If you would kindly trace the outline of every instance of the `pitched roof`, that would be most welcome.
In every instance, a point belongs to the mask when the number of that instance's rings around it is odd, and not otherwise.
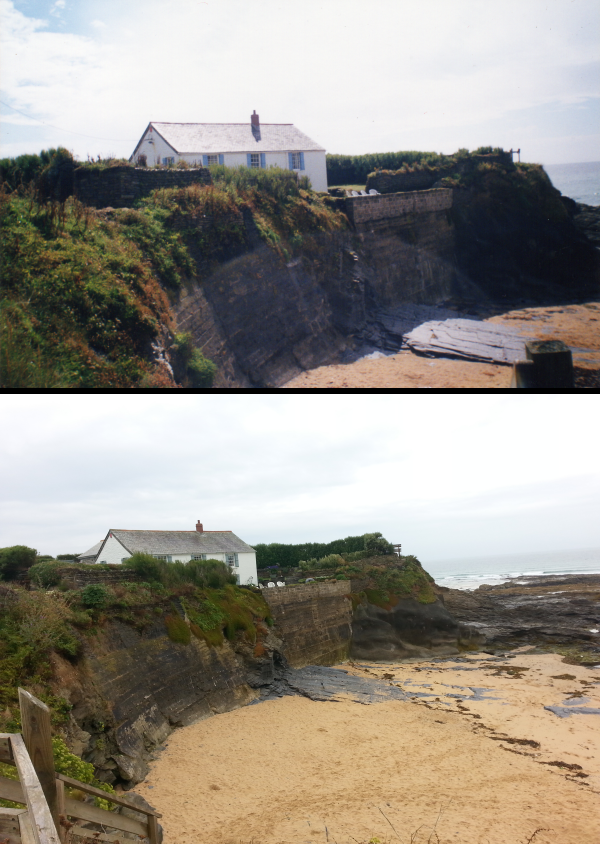
[[[167,531],[111,529],[110,533],[131,553],[140,552],[154,554],[196,554],[252,552],[255,550],[230,531]]]
[[[152,122],[151,125],[178,154],[206,154],[238,152],[325,151],[323,147],[316,143],[292,124],[260,124],[259,131],[254,131],[250,123],[236,124],[178,123],[162,123]]]
[[[105,540],[101,540],[93,546],[87,551],[77,556],[79,560],[90,558],[94,558],[97,556],[104,541]]]

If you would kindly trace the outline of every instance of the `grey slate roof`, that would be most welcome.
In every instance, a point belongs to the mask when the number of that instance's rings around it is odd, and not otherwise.
[[[97,556],[104,541],[105,540],[101,540],[93,546],[87,551],[79,555],[78,555],[77,559],[80,560],[91,558],[95,559]]]
[[[241,152],[325,151],[323,147],[316,143],[292,124],[261,124],[259,133],[253,133],[250,122],[241,124],[171,123],[162,123],[152,122],[151,125],[178,154],[207,154]]]
[[[110,533],[131,553],[141,552],[153,554],[196,554],[253,552],[255,550],[230,531],[214,531],[210,532],[186,531],[121,530],[117,529],[111,529]]]

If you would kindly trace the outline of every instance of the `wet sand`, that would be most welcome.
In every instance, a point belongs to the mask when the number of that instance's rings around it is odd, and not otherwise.
[[[149,776],[135,789],[162,813],[166,844],[322,844],[366,844],[370,841],[454,844],[597,844],[600,839],[600,714],[575,714],[574,709],[600,708],[600,671],[565,664],[557,654],[529,654],[524,649],[500,660],[476,654],[459,661],[388,664],[344,664],[341,669],[429,696],[362,705],[341,694],[334,700],[321,702],[289,695],[216,716],[174,732]],[[543,707],[566,703],[571,716],[561,717]]]
[[[392,356],[369,360],[364,359],[351,364],[325,366],[304,373],[283,385],[284,389],[303,388],[334,389],[375,388],[397,388],[404,389],[427,388],[440,389],[509,388],[512,376],[512,366],[487,364],[440,357],[430,358],[404,351]],[[518,309],[490,317],[485,321],[505,325],[526,336],[534,335],[539,339],[560,339],[572,348],[574,364],[579,368],[599,375],[600,369],[600,303],[591,302],[584,304]],[[581,376],[579,386],[597,386]],[[577,349],[592,350],[582,352]]]

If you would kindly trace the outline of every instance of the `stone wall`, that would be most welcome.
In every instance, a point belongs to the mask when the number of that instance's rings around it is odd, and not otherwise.
[[[444,174],[437,169],[433,171],[426,170],[422,171],[408,172],[380,171],[370,174],[367,179],[366,186],[367,190],[374,189],[383,194],[430,189],[438,179],[442,178]]]
[[[160,188],[184,187],[195,183],[212,184],[212,179],[208,168],[189,169],[151,169],[122,166],[106,168],[102,170],[89,167],[81,167],[74,171],[74,195],[85,205],[97,208],[110,207],[128,207],[138,198],[148,195],[154,190]]]
[[[140,579],[136,573],[130,569],[123,569],[122,566],[115,566],[109,570],[99,569],[91,564],[88,569],[66,567],[57,569],[57,571],[63,581],[68,584],[70,588],[76,589],[81,588],[89,584],[111,584],[123,582],[132,582]]]
[[[369,221],[387,219],[408,214],[421,214],[452,209],[453,193],[452,189],[434,189],[434,190],[393,193],[376,196],[347,197],[346,202],[346,213],[348,217],[355,226],[367,224]]]
[[[300,667],[312,664],[332,665],[347,658],[351,636],[352,605],[348,597],[350,593],[350,581],[338,581],[265,589],[263,594],[273,614],[276,630],[283,640],[282,652],[292,667]]]

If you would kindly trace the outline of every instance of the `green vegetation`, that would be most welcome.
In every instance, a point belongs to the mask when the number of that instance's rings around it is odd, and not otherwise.
[[[301,561],[318,562],[330,555],[342,555],[346,561],[361,559],[371,555],[371,551],[366,551],[365,543],[371,537],[380,538],[382,533],[355,535],[325,543],[285,544],[281,543],[259,544],[255,545],[257,564],[257,568],[266,568],[272,566],[279,566],[283,568],[295,567],[299,565]],[[391,547],[389,543],[386,544],[391,552]]]
[[[410,166],[416,164],[425,164],[438,165],[446,156],[433,152],[411,151],[400,151],[402,152],[380,153],[353,156],[334,154],[328,154],[326,158],[328,185],[333,186],[348,185],[352,187],[357,184],[364,187],[368,174],[376,170],[398,170],[404,166]]]
[[[178,386],[166,367],[153,361],[150,350],[157,339],[167,337],[167,355],[173,344],[173,364],[183,387],[210,388],[217,368],[196,349],[188,335],[173,336],[173,321],[168,294],[192,279],[203,281],[219,263],[250,250],[246,222],[253,223],[261,238],[286,261],[300,248],[310,251],[316,234],[342,228],[347,221],[291,171],[214,168],[214,184],[159,190],[135,203],[135,208],[96,211],[65,195],[67,165],[74,166],[69,154],[59,149],[0,161],[0,219],[3,255],[0,324],[3,346],[0,362],[0,384],[5,388],[170,388]],[[82,166],[101,169],[123,163],[110,160]]]
[[[434,580],[422,567],[416,556],[411,555],[406,557],[396,558],[399,564],[395,566],[381,566],[371,565],[365,569],[364,574],[369,580],[370,585],[365,591],[365,595],[370,603],[389,609],[396,605],[401,598],[411,598],[421,603],[432,603],[436,601],[436,595],[432,586]]]
[[[209,588],[213,589],[236,583],[236,577],[229,567],[221,561],[212,559],[206,560],[193,560],[187,563],[177,562],[169,563],[163,560],[159,560],[148,554],[138,553],[123,562],[123,566],[131,569],[146,581],[157,582],[164,587],[174,587],[180,584],[189,583],[201,588]]]
[[[191,335],[187,333],[175,334],[172,350],[174,370],[179,376],[183,387],[194,387],[199,388],[212,386],[213,380],[216,373],[216,365],[202,354],[199,349],[194,347]]]
[[[96,779],[93,765],[84,761],[79,757],[70,752],[63,739],[59,736],[52,736],[53,759],[56,772],[77,780],[82,783],[89,784],[110,794],[114,794],[114,788],[109,784]],[[17,779],[16,767],[0,762],[0,775],[15,780]],[[101,798],[94,798],[95,805],[106,810],[113,810],[116,806],[109,801]],[[0,806],[11,808],[22,808],[21,804],[0,799]],[[73,796],[73,789],[67,788],[67,796]]]
[[[37,554],[37,550],[24,546],[18,545],[0,549],[0,580],[11,580],[15,579],[21,574],[26,572],[36,562]]]

